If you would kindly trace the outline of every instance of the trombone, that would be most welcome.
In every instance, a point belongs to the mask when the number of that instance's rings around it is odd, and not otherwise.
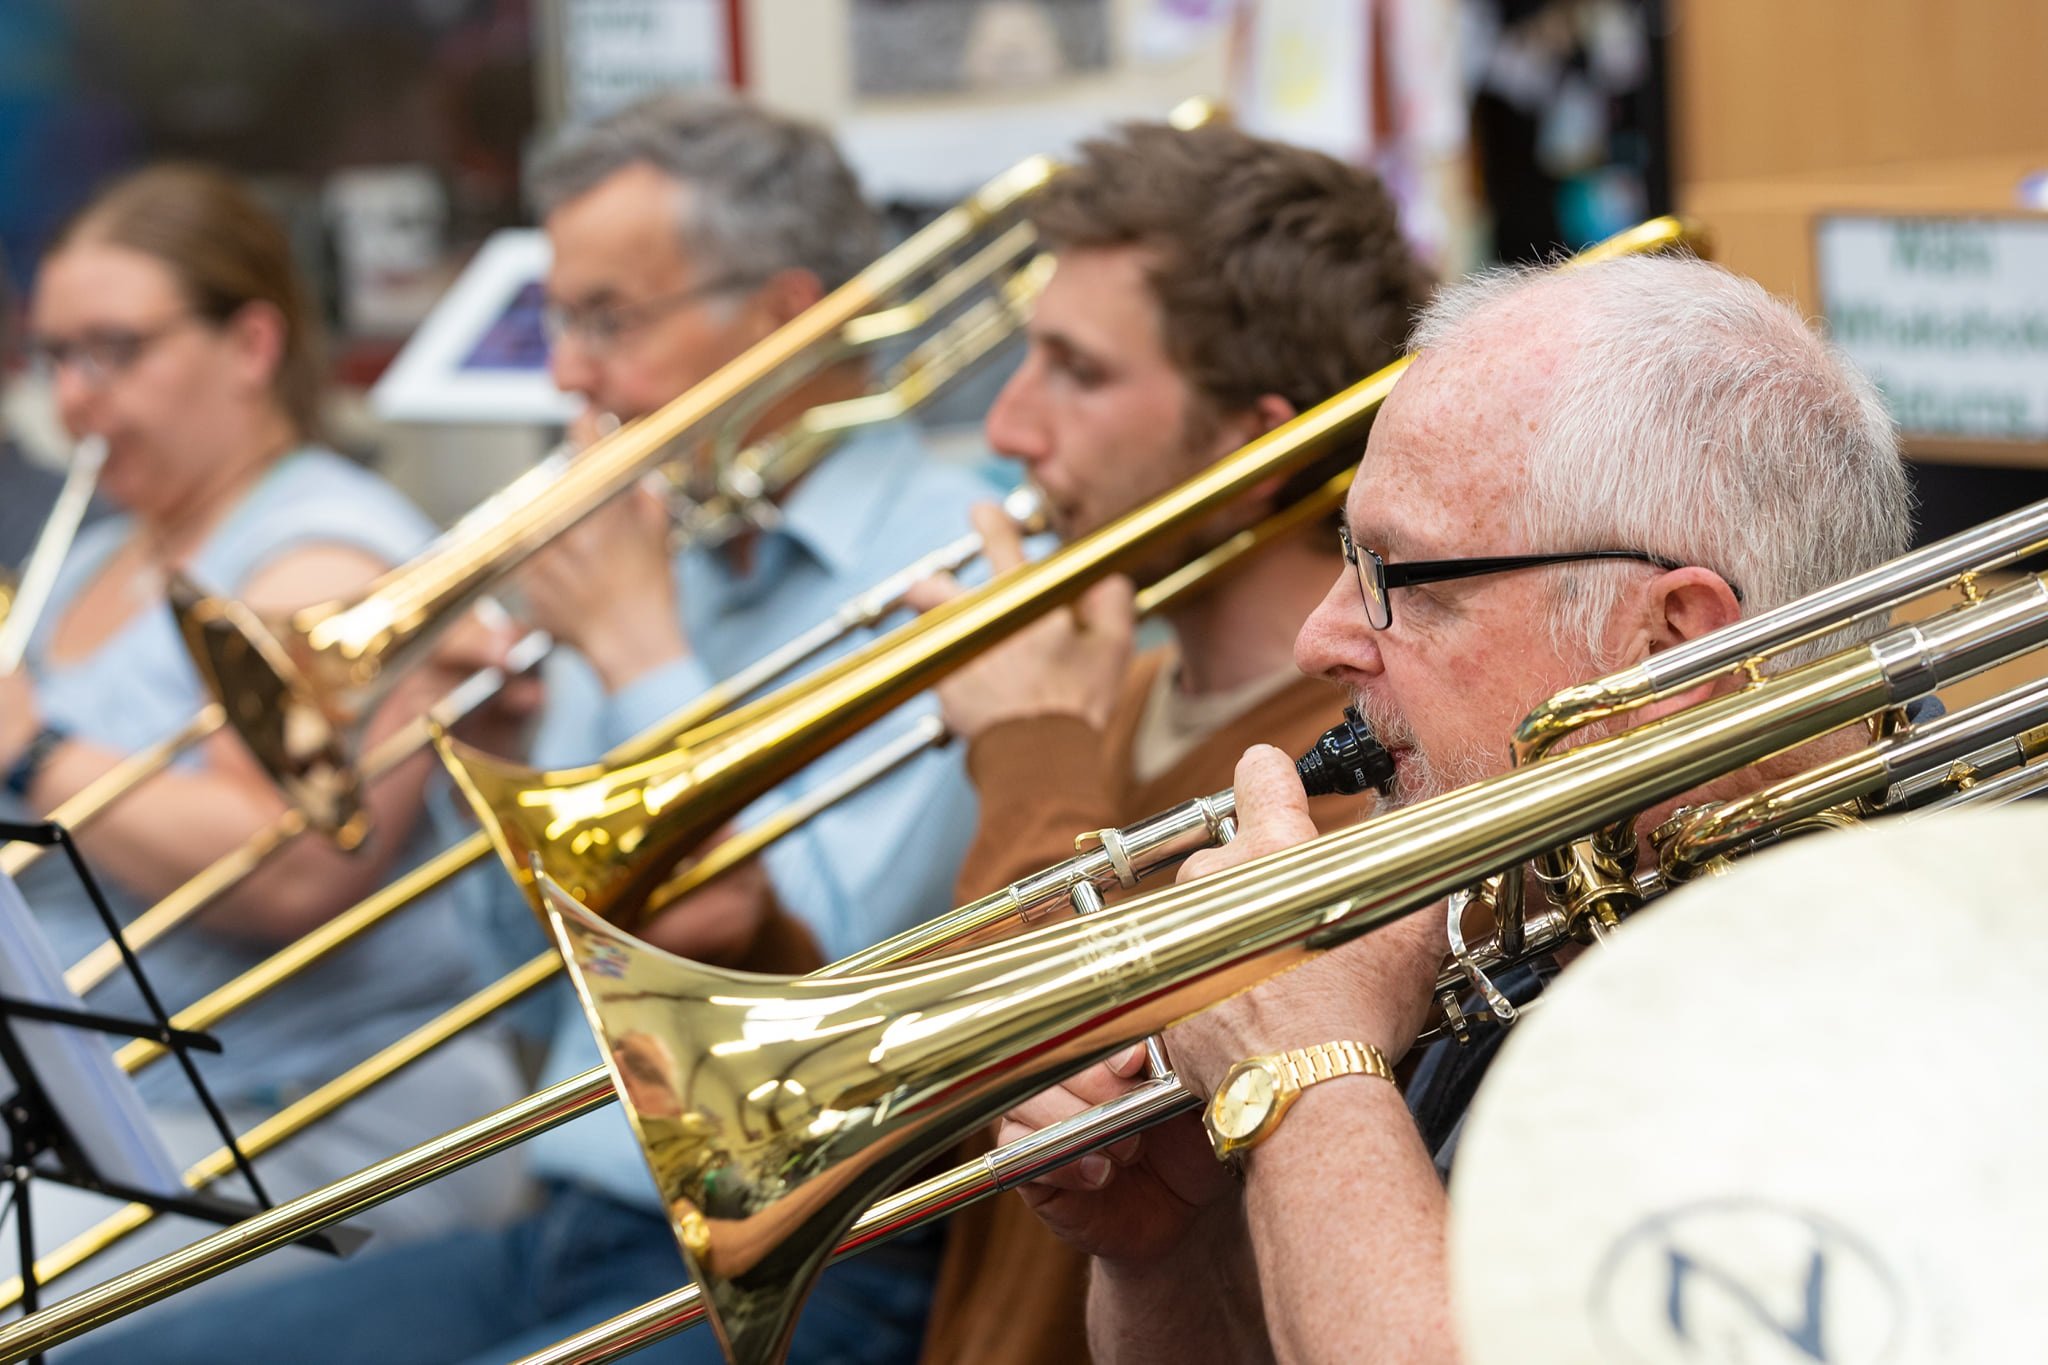
[[[1086,915],[1103,908],[1103,894],[1174,866],[1199,849],[1227,841],[1234,833],[1234,794],[1227,790],[1173,808],[1127,827],[1097,831],[1091,847],[955,914],[972,917],[974,933],[991,936],[1001,920],[1020,926],[1063,911]],[[291,1220],[310,1216],[323,1227],[610,1102],[614,1095],[603,1069],[595,1068],[469,1127],[291,1203]],[[239,1137],[239,1144],[249,1158],[257,1158],[399,1069],[552,978],[563,966],[552,951],[535,958],[475,996]],[[1391,781],[1391,762],[1353,712],[1324,736],[1296,764],[1309,794],[1356,793]],[[150,1220],[151,1209],[136,1203],[36,1264],[39,1279],[63,1274]],[[204,1278],[296,1237],[271,1240],[262,1220],[249,1220],[226,1260],[200,1259]],[[867,961],[882,953],[907,961],[934,948],[932,935],[913,930],[862,956]],[[211,1153],[186,1171],[187,1185],[200,1189],[235,1169],[226,1148]],[[139,1300],[105,1316],[111,1317],[141,1304]],[[209,1252],[225,1249],[208,1241]]]
[[[941,946],[941,936],[972,942],[1062,910],[1102,906],[1102,895],[1230,836],[1233,807],[1228,791],[1186,805],[1127,829],[1100,831],[1095,849],[955,912],[937,936],[928,928],[908,932],[880,950],[915,957]],[[238,1140],[246,1156],[258,1157],[558,974],[562,960],[551,951],[535,958],[258,1125]],[[203,1030],[315,963],[433,886],[483,858],[489,843],[479,832],[174,1016],[173,1028]],[[691,892],[946,735],[933,716],[853,767],[726,841],[661,886],[651,902],[657,909]],[[1302,501],[1244,530],[1139,593],[1136,607],[1150,615],[1340,505],[1349,475],[1335,477]],[[1353,717],[1302,759],[1304,780],[1314,792],[1363,790],[1386,776],[1363,727]],[[979,551],[979,538],[971,534],[927,556],[841,608],[834,622],[885,616],[912,584],[943,568],[960,568]],[[149,1221],[148,1209],[133,1204],[37,1262],[42,1280],[66,1273]],[[757,686],[766,667],[800,661],[827,643],[823,627],[791,642],[718,690]],[[116,1063],[132,1074],[168,1055],[157,1040],[137,1039],[116,1050]],[[187,1182],[200,1189],[234,1169],[224,1148],[188,1169]],[[1035,512],[1035,501],[1012,497],[1011,512]]]
[[[915,284],[1014,212],[1052,173],[1050,161],[1033,157],[998,177],[795,319],[655,413],[601,438],[541,488],[466,535],[445,539],[352,599],[301,610],[274,631],[237,603],[205,598],[189,583],[173,581],[172,598],[183,635],[239,735],[316,827],[332,834],[360,826],[360,782],[347,739],[378,696],[456,614],[541,546],[670,458],[672,446],[699,441],[755,411],[768,394],[815,372],[818,367],[920,326],[958,298],[966,266],[913,295]],[[968,266],[985,270],[1027,246],[1012,238],[975,256]],[[749,466],[741,461],[726,480],[737,488]],[[912,302],[880,312],[886,302],[908,294]],[[764,456],[762,468],[784,462]]]
[[[872,716],[887,710],[970,652],[1144,554],[1161,540],[1274,475],[1302,469],[1334,443],[1358,439],[1383,395],[1405,367],[1402,361],[1238,452],[1205,474],[1086,539],[958,598],[836,666],[836,687]],[[217,1236],[48,1311],[64,1317],[38,1315],[27,1336],[0,1335],[0,1351],[24,1341],[46,1346],[280,1244],[271,1235],[307,1220],[317,1227],[393,1196],[608,1101],[610,1095],[601,1072],[592,1071],[504,1111],[280,1209],[278,1217],[253,1220],[232,1237]],[[1660,219],[1610,241],[1589,256],[1659,250],[1684,240],[1688,231],[1674,219]],[[661,884],[673,859],[666,847],[649,847],[640,883],[649,890]],[[773,772],[777,759],[756,742],[738,786]],[[747,708],[756,720],[791,706],[777,693]],[[73,1248],[70,1260],[50,1266],[51,1275],[69,1268],[94,1248]],[[699,799],[692,815],[718,821]],[[894,698],[863,691],[868,685],[894,692]],[[444,856],[443,867],[462,858],[460,848]],[[661,728],[685,735],[692,730],[672,724]],[[43,1327],[62,1335],[41,1338]],[[621,914],[634,903],[621,898]],[[294,950],[312,951],[304,940]]]

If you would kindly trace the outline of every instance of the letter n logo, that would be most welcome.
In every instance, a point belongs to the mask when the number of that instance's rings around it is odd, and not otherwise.
[[[1843,1227],[1809,1211],[1752,1200],[1732,1199],[1691,1205],[1654,1215],[1637,1224],[1615,1243],[1596,1274],[1591,1309],[1612,1361],[1729,1365],[1879,1365],[1890,1358],[1900,1336],[1903,1298],[1896,1278],[1863,1241]]]

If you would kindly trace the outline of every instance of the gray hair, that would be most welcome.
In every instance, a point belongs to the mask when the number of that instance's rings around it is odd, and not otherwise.
[[[830,290],[847,282],[877,254],[878,223],[840,152],[824,129],[729,98],[669,93],[642,100],[599,121],[567,130],[532,160],[527,177],[529,196],[541,218],[631,166],[645,164],[673,179],[679,187],[677,226],[686,253],[706,263],[706,274],[762,279],[790,267],[809,270]]]
[[[1456,348],[1474,335],[1481,318],[1517,301],[1542,310],[1559,290],[1569,342],[1538,419],[1517,528],[1538,551],[1634,547],[1714,569],[1741,590],[1745,612],[1765,611],[1902,553],[1910,540],[1911,495],[1893,424],[1874,386],[1794,308],[1751,281],[1695,258],[1620,259],[1558,275],[1540,270],[1502,269],[1445,290],[1426,308],[1410,341],[1415,350]],[[1602,631],[1626,579],[1614,565],[1561,570],[1548,624],[1554,646],[1600,653]],[[1823,640],[1801,652],[1809,658],[1833,643]]]

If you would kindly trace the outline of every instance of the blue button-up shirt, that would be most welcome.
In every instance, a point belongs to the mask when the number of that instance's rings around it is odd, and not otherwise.
[[[534,762],[547,767],[584,763],[642,733],[720,679],[753,662],[919,555],[966,532],[970,503],[992,497],[992,486],[972,471],[932,461],[908,426],[891,426],[862,434],[809,473],[784,504],[782,524],[759,537],[749,569],[738,574],[720,553],[686,549],[674,562],[683,622],[692,652],[607,697],[588,663],[568,653],[549,665],[549,705],[534,745]],[[976,804],[956,745],[916,757],[771,846],[762,856],[777,899],[811,931],[828,960],[841,957],[948,909],[959,864],[975,828]],[[531,1145],[534,1170],[658,1211],[654,1187],[621,1112],[615,1106],[544,1134]],[[935,705],[929,695],[913,701],[748,807],[738,823],[752,824],[896,736]],[[563,989],[545,1076],[553,1082],[599,1063],[598,1051],[579,1010]],[[532,914],[507,885],[497,914],[527,955],[540,949]],[[873,638],[865,633],[818,657],[811,667]]]

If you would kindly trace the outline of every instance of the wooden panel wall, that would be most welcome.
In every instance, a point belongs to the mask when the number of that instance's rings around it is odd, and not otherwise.
[[[1680,185],[1991,154],[2040,154],[2048,161],[2048,79],[2041,67],[2048,50],[2048,4],[2040,0],[1666,0],[1671,20],[1672,118],[1676,180]]]

